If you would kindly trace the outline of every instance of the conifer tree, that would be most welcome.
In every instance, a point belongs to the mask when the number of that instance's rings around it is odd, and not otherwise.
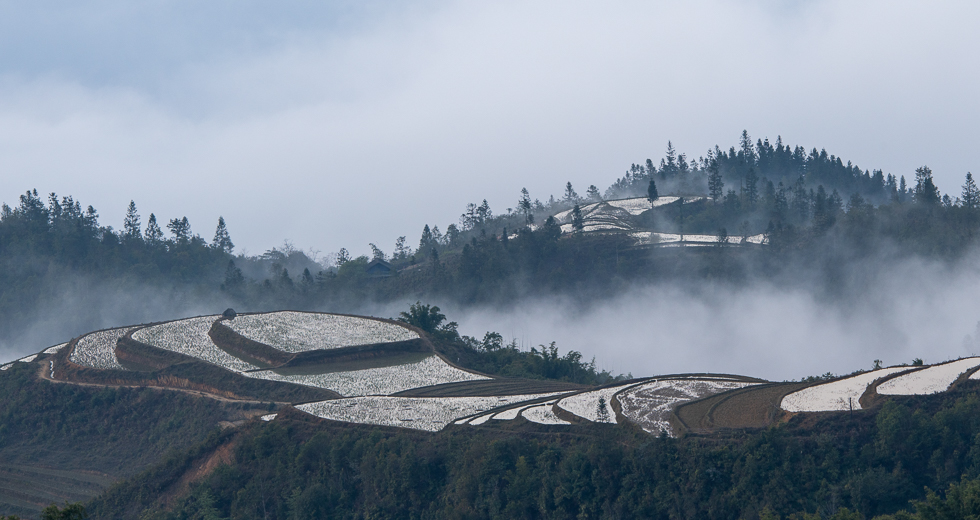
[[[137,212],[135,202],[131,200],[129,204],[124,222],[124,230],[123,235],[126,239],[133,240],[139,240],[141,237],[140,224],[141,226],[140,218]]]
[[[600,396],[597,405],[597,410],[596,412],[597,418],[596,422],[603,423],[611,423],[610,415],[607,408],[607,404],[605,398]]]
[[[745,206],[749,208],[753,208],[759,199],[758,182],[758,177],[753,167],[750,167],[746,175],[744,192]]]
[[[647,197],[650,202],[654,203],[659,197],[658,191],[655,182],[653,178],[650,178],[647,193]]]
[[[724,183],[717,161],[711,161],[709,168],[708,184],[709,190],[709,195],[715,204],[720,202],[724,194]]]
[[[662,179],[665,180],[669,177],[674,176],[677,172],[678,169],[677,164],[677,156],[675,148],[673,146],[671,141],[668,141],[668,145],[667,149],[666,158],[661,160],[660,174]]]
[[[212,242],[212,247],[218,250],[231,254],[234,248],[234,244],[232,242],[224,220],[222,216],[219,216],[213,241]]]
[[[966,175],[966,179],[963,188],[961,199],[961,205],[966,208],[971,209],[975,209],[980,208],[980,192],[972,176],[972,173],[968,172]]]
[[[418,252],[421,253],[428,248],[432,246],[434,241],[432,232],[428,225],[426,224],[423,229],[418,248]]]
[[[584,228],[584,219],[580,208],[577,203],[573,208],[572,213],[572,227],[575,232],[581,232]]]
[[[587,190],[586,194],[586,198],[590,201],[596,202],[602,200],[601,194],[598,189],[595,185],[590,185]]]
[[[926,165],[916,169],[916,186],[914,192],[915,202],[932,205],[940,203],[940,197],[938,189],[934,183],[931,169]]]
[[[578,195],[574,190],[571,182],[567,182],[565,190],[564,199],[565,202],[570,202],[574,203],[580,200]]]
[[[157,222],[155,215],[151,212],[144,234],[144,240],[149,243],[159,243],[163,238],[163,233]]]
[[[175,218],[170,221],[167,225],[168,228],[174,236],[174,241],[178,243],[185,243],[189,241],[191,234],[191,230],[189,222],[186,216],[179,219]]]
[[[522,188],[521,192],[522,194],[521,198],[518,202],[519,211],[524,215],[525,225],[526,227],[530,227],[533,223],[534,220],[532,212],[532,205],[528,190],[526,188]],[[568,188],[570,188],[572,184],[568,183]],[[574,191],[572,191],[573,195]]]

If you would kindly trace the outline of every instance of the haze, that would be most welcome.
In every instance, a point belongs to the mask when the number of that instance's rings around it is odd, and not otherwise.
[[[957,194],[965,172],[977,169],[978,69],[972,54],[980,45],[975,25],[980,9],[975,2],[745,2],[452,2],[281,2],[165,2],[3,3],[0,7],[0,199],[12,205],[26,188],[72,196],[99,209],[103,222],[119,227],[130,198],[145,216],[154,211],[162,220],[187,215],[195,231],[210,239],[218,215],[226,217],[239,251],[259,253],[289,239],[298,247],[330,252],[342,247],[364,254],[370,241],[389,251],[399,234],[416,240],[423,225],[455,223],[466,203],[487,198],[497,213],[513,207],[522,186],[543,200],[571,181],[582,192],[590,183],[604,188],[634,162],[661,157],[668,139],[693,158],[713,145],[733,145],[744,128],[755,138],[782,136],[787,143],[823,148],[859,165],[909,177],[917,166],[930,164],[942,191]]]

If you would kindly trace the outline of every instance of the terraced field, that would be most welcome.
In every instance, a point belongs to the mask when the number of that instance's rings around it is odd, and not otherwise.
[[[460,417],[492,409],[512,403],[547,397],[547,395],[532,395],[480,397],[410,398],[404,397],[368,396],[333,400],[297,405],[297,409],[325,419],[363,424],[401,427],[429,431],[439,431]]]
[[[615,396],[620,405],[622,416],[639,425],[649,433],[658,434],[663,432],[676,437],[676,433],[670,423],[674,407],[680,404],[727,391],[754,385],[760,382],[735,379],[677,378],[675,379],[659,379],[626,388]]]
[[[973,357],[935,365],[919,370],[905,374],[901,374],[877,385],[876,392],[880,395],[926,395],[945,391],[963,374],[980,366],[980,357]]]
[[[764,383],[721,393],[679,405],[674,412],[677,429],[687,432],[700,433],[724,429],[757,428],[768,426],[778,418],[780,411],[779,406],[784,396],[808,386],[810,383]]]
[[[416,362],[384,367],[306,375],[282,375],[273,370],[246,372],[245,376],[276,381],[289,382],[332,390],[344,396],[387,395],[422,387],[468,381],[486,380],[490,377],[475,374],[453,367],[435,355],[429,355]]]
[[[419,338],[418,333],[403,326],[390,322],[361,317],[305,312],[284,311],[270,313],[241,315],[221,323],[249,339],[286,352],[295,353],[313,350],[321,350],[372,344],[406,341]]]
[[[81,366],[100,369],[124,369],[117,359],[115,352],[117,341],[137,327],[124,327],[90,333],[78,339],[69,357],[70,361]]]
[[[781,403],[781,408],[790,412],[804,412],[845,411],[862,409],[861,398],[871,384],[880,379],[886,378],[891,375],[911,370],[907,365],[876,370],[805,388],[784,397]]]
[[[0,502],[3,506],[4,514],[14,514],[27,518],[34,517],[41,508],[53,503],[59,504],[87,500],[101,492],[115,481],[113,477],[95,472],[68,470],[22,465],[0,465]]]
[[[164,387],[226,400],[241,400],[256,392],[282,405],[293,404],[296,409],[329,420],[436,431],[452,423],[478,426],[518,420],[533,424],[571,426],[580,423],[633,423],[652,434],[682,435],[723,429],[761,427],[778,420],[782,413],[823,412],[861,409],[882,396],[934,393],[975,374],[980,358],[969,358],[926,367],[892,367],[819,384],[765,382],[758,379],[722,374],[684,374],[627,381],[595,389],[562,382],[499,378],[462,369],[446,361],[418,331],[394,321],[344,315],[283,311],[240,315],[232,319],[211,315],[142,326],[123,327],[90,333],[4,365],[0,370],[7,370],[16,363],[41,363],[38,372],[49,379],[90,384],[105,372],[105,384]],[[598,217],[635,215],[654,207],[642,198],[596,204],[587,209]],[[269,412],[262,420],[277,420],[278,414]],[[685,236],[707,240],[711,237]]]

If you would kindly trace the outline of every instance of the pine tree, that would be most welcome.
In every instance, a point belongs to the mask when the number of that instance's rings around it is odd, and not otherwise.
[[[525,227],[530,227],[534,221],[532,210],[532,205],[528,190],[526,188],[522,188],[521,193],[522,194],[521,198],[518,202],[519,211],[524,215],[525,223]],[[572,184],[568,183],[568,188],[570,188]]]
[[[140,224],[141,226],[140,218],[137,212],[135,202],[131,200],[129,204],[124,222],[124,228],[123,237],[129,240],[139,240],[141,236]]]
[[[601,423],[611,423],[610,415],[607,408],[607,404],[605,398],[600,396],[597,405],[596,418],[597,416],[596,422]]]
[[[219,217],[213,241],[212,242],[212,248],[231,254],[234,248],[234,244],[232,242],[224,220],[222,216]]]
[[[232,291],[238,289],[245,283],[245,279],[240,268],[237,267],[233,260],[229,260],[225,272],[224,282],[222,285],[222,289]]]
[[[678,169],[676,159],[676,151],[671,141],[668,141],[666,159],[661,161],[660,174],[662,179],[665,180],[669,177],[676,175]]]
[[[431,230],[427,224],[426,224],[423,229],[420,240],[418,250],[420,254],[427,250],[428,248],[432,246],[434,242],[433,237]]]
[[[163,238],[163,233],[157,222],[155,215],[151,212],[144,234],[144,240],[149,243],[159,243]]]
[[[189,241],[191,234],[191,230],[189,222],[186,216],[179,219],[175,218],[170,221],[167,225],[168,228],[174,236],[175,242],[181,243],[185,243]]]
[[[724,194],[724,183],[717,161],[711,161],[709,168],[708,184],[709,188],[709,195],[715,204],[720,202]]]
[[[586,198],[590,201],[597,202],[602,200],[601,193],[595,185],[590,185],[587,190],[586,194]]]
[[[747,130],[743,130],[740,139],[740,153],[742,161],[746,167],[752,167],[756,165],[756,155],[751,138],[747,132]]]
[[[584,228],[584,219],[580,208],[578,204],[573,207],[572,214],[572,227],[575,232],[581,232]]]
[[[939,204],[940,200],[939,192],[933,181],[932,172],[928,166],[923,166],[916,169],[916,186],[914,192],[915,202],[932,205]]]
[[[754,168],[750,167],[745,178],[745,186],[744,190],[745,206],[750,209],[754,207],[757,202],[759,197],[758,184],[758,176],[757,176]]]
[[[567,182],[564,196],[563,201],[572,203],[580,201],[578,194],[574,190],[571,182]]]
[[[655,182],[653,178],[650,178],[647,193],[647,197],[650,202],[654,203],[659,197],[658,191]]]
[[[972,173],[968,172],[966,175],[966,179],[963,188],[961,199],[961,205],[966,208],[971,209],[976,209],[980,208],[980,192],[972,176]]]

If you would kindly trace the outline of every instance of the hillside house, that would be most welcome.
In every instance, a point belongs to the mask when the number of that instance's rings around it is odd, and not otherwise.
[[[365,271],[368,276],[373,277],[387,277],[392,275],[396,272],[391,264],[381,259],[374,259],[366,266]]]

